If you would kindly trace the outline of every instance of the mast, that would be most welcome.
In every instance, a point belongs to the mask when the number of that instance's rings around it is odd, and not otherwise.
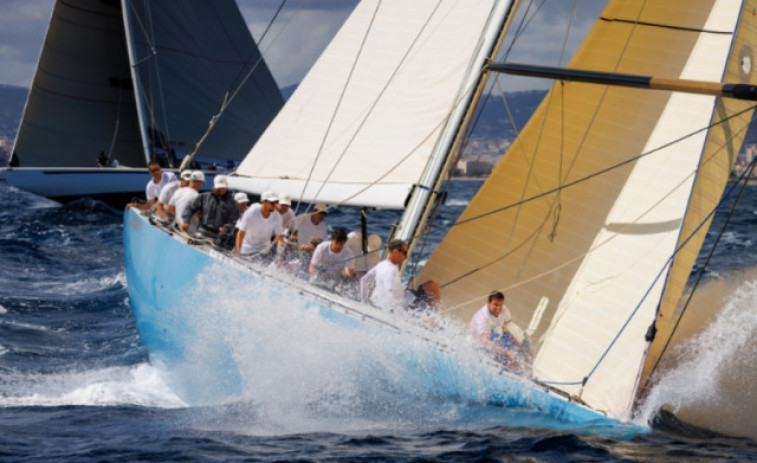
[[[439,194],[439,188],[444,180],[447,168],[473,115],[473,110],[479,101],[490,72],[484,67],[485,63],[495,58],[500,48],[507,29],[520,0],[503,0],[497,2],[493,7],[485,28],[481,36],[479,51],[473,58],[466,78],[463,82],[454,101],[458,104],[449,117],[425,170],[418,183],[410,194],[407,206],[393,237],[408,241],[408,253],[412,254],[415,244],[414,237],[418,234],[418,230],[426,221]],[[473,91],[467,91],[476,83]]]
[[[151,158],[151,148],[146,128],[145,117],[146,110],[144,106],[143,91],[137,70],[139,63],[137,60],[135,39],[133,33],[131,17],[129,11],[129,4],[130,0],[122,0],[122,12],[124,20],[124,26],[126,43],[129,57],[130,71],[135,97],[139,127],[142,138],[143,150],[145,158],[145,165],[148,166]]]

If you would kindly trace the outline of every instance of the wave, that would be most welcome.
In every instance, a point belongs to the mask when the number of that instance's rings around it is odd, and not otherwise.
[[[0,386],[0,407],[33,406],[47,407],[73,405],[94,406],[132,405],[162,408],[178,408],[186,406],[164,382],[158,370],[147,363],[128,367],[115,367],[78,372],[72,372],[60,374],[22,374],[4,373]]]

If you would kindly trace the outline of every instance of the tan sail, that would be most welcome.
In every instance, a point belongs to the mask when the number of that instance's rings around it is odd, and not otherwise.
[[[719,99],[712,117],[713,128],[709,132],[697,178],[692,193],[678,245],[681,249],[675,258],[663,296],[656,324],[657,334],[650,348],[643,374],[643,382],[647,378],[669,340],[673,335],[674,326],[682,314],[683,302],[679,303],[691,270],[706,235],[710,222],[707,216],[717,205],[735,163],[751,120],[753,103],[729,99]],[[751,0],[744,3],[723,82],[757,84],[757,76],[753,70],[754,56],[753,46],[757,43],[757,26],[756,21],[757,1]],[[684,323],[701,325],[701,320],[684,320]],[[715,124],[719,121],[727,119],[727,123]],[[698,228],[702,222],[706,222],[706,226]]]
[[[653,318],[665,284],[671,256],[689,219],[687,211],[700,159],[705,155],[706,132],[691,133],[709,124],[716,108],[714,97],[566,82],[555,85],[515,142],[415,280],[436,279],[442,284],[443,299],[450,314],[467,321],[492,289],[505,290],[514,320],[523,327],[531,325],[535,376],[581,398],[590,405],[617,417],[626,416],[631,406],[644,353],[644,335]],[[568,66],[573,68],[721,82],[741,6],[733,2],[707,0],[611,1]]]

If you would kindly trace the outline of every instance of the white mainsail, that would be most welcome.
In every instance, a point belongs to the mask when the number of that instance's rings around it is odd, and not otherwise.
[[[691,213],[694,185],[702,182],[703,166],[721,163],[720,171],[728,172],[728,155],[722,163],[722,152],[736,154],[744,134],[725,139],[726,149],[706,149],[712,138],[709,131],[699,130],[737,111],[714,97],[566,82],[556,84],[526,127],[416,278],[418,282],[432,277],[441,282],[445,304],[453,314],[467,320],[494,288],[508,292],[507,304],[518,324],[534,326],[535,377],[580,398],[591,406],[616,417],[626,417],[634,400],[645,352],[644,335],[654,320],[665,287],[671,283],[670,260],[687,233],[718,202],[723,186],[700,191],[712,198],[696,218]],[[571,68],[722,82],[727,72],[742,11],[749,10],[740,2],[717,0],[611,1],[569,64]],[[687,276],[693,262],[690,258],[677,275]],[[539,319],[531,319],[539,306],[544,307]]]
[[[485,0],[440,1],[364,0],[356,8],[282,110],[244,160],[231,182],[232,187],[255,193],[273,189],[304,201],[393,208],[402,208],[413,186],[418,183],[453,113],[467,104],[464,100],[474,89],[466,84],[471,73],[478,74],[485,58],[479,52],[488,46],[481,36],[495,9],[501,17],[510,3]]]

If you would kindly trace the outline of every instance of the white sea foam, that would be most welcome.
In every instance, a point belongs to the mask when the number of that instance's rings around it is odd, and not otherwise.
[[[0,391],[0,407],[17,406],[54,406],[73,405],[106,406],[130,404],[151,407],[169,408],[184,407],[185,405],[164,382],[159,371],[148,364],[143,364],[131,367],[117,367],[86,371],[47,375],[20,375],[3,379]]]
[[[1,305],[0,306],[0,314],[6,314],[8,312],[6,308]]]
[[[436,346],[418,337],[397,335],[386,329],[355,329],[325,318],[317,307],[307,305],[308,299],[293,292],[284,293],[270,288],[251,294],[244,278],[216,266],[201,277],[195,294],[188,295],[193,307],[204,308],[188,314],[189,329],[195,332],[185,357],[189,365],[182,373],[192,378],[192,388],[204,387],[196,397],[206,402],[217,389],[214,372],[227,367],[217,363],[226,345],[230,349],[235,369],[241,373],[242,394],[235,398],[234,414],[242,413],[250,418],[237,431],[249,433],[288,433],[330,431],[336,432],[372,428],[394,429],[455,423],[459,426],[469,421],[472,406],[485,408],[491,389],[477,374],[479,355],[464,339],[464,330],[456,326],[426,335],[433,339],[435,335],[453,344],[460,362],[454,369],[436,360]],[[498,407],[500,425],[506,411]]]
[[[115,287],[126,288],[127,284],[124,270],[122,269],[117,273],[113,273],[111,269],[94,272],[87,272],[78,277],[74,275],[64,280],[54,281],[41,281],[33,288],[35,293],[33,297],[35,298],[41,295],[68,296],[72,297],[83,296],[105,290]]]
[[[709,307],[717,315],[710,320],[702,321],[704,329],[674,350],[675,364],[662,372],[658,381],[650,392],[641,409],[641,419],[645,420],[661,407],[668,407],[683,421],[727,434],[757,438],[757,372],[753,364],[757,348],[757,281],[739,279],[735,289],[729,298],[720,302],[721,307]],[[721,287],[710,290],[722,293]]]

